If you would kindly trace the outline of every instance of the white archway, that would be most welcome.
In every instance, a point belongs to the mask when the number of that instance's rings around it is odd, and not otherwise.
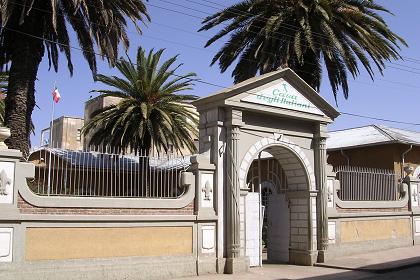
[[[300,146],[285,137],[278,138],[262,138],[251,146],[243,158],[240,166],[239,175],[239,181],[241,189],[246,189],[246,181],[248,172],[253,160],[257,158],[260,152],[266,151],[272,155],[280,164],[287,178],[287,193],[282,195],[283,199],[287,199],[289,207],[272,209],[275,212],[288,210],[286,217],[278,215],[278,220],[272,220],[275,224],[275,228],[286,230],[288,234],[276,234],[274,238],[276,244],[274,246],[277,256],[273,259],[282,260],[288,259],[291,263],[302,264],[302,254],[316,250],[316,184],[314,170],[311,163]],[[281,239],[289,238],[283,242],[278,242],[279,237]],[[246,237],[245,227],[241,229]],[[246,221],[248,219],[241,219],[241,224]],[[289,258],[284,256],[289,251]],[[289,220],[284,222],[285,217]],[[290,246],[287,246],[288,241]]]
[[[239,177],[240,187],[243,188],[246,186],[246,179],[249,168],[251,166],[252,162],[258,155],[261,151],[271,149],[269,148],[282,147],[290,153],[282,152],[284,149],[273,149],[270,152],[280,163],[287,176],[293,185],[293,178],[298,177],[302,178],[303,175],[307,175],[307,182],[309,186],[306,190],[316,190],[316,186],[314,170],[310,162],[300,147],[285,137],[281,137],[281,140],[269,138],[262,138],[251,146],[245,155],[241,163],[239,171]],[[301,165],[306,170],[306,174],[297,174],[294,170],[299,169],[296,164]],[[296,190],[302,190],[300,186],[296,186]]]

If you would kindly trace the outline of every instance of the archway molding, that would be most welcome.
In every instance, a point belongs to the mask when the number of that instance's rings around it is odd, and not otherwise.
[[[248,150],[241,163],[239,171],[239,178],[240,186],[243,190],[246,185],[246,181],[248,172],[253,160],[257,158],[260,152],[266,150],[275,158],[279,161],[288,179],[288,185],[290,190],[303,190],[312,191],[316,190],[316,184],[314,170],[309,160],[302,149],[302,148],[286,137],[282,137],[279,141],[280,136],[276,139],[265,137],[254,143]],[[305,177],[305,181],[301,180]],[[302,168],[304,171],[302,174]]]

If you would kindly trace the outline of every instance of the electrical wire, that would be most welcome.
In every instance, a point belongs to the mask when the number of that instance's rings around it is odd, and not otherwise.
[[[151,6],[162,9],[172,12],[176,13],[180,13],[189,16],[202,20],[206,19],[204,18],[189,14],[175,10],[163,7],[156,5],[151,5]],[[388,67],[392,69],[403,71],[414,74],[419,75],[420,75],[420,72],[411,71],[407,69],[401,69],[401,68],[390,65],[385,65]],[[182,5],[168,1],[164,0],[160,0],[160,1],[172,4],[172,5],[179,6],[183,8],[192,10],[194,11],[198,11],[198,10]],[[276,31],[274,34],[278,34],[282,36],[285,36],[290,38],[294,38],[294,36],[284,33]],[[413,67],[397,64],[396,63],[391,61],[387,61],[386,63],[397,65],[411,69],[413,68]],[[269,35],[265,35],[266,37],[270,37],[276,39],[280,39],[280,37]],[[260,33],[249,30],[249,32],[259,35],[260,35]],[[265,51],[260,52],[274,55],[274,53]],[[315,45],[323,46],[322,45],[321,43],[314,42]],[[302,46],[310,47],[309,46],[311,45],[307,44],[302,44]],[[324,34],[318,33],[325,37],[326,38]],[[310,63],[306,63],[309,64],[314,65],[316,64]],[[408,57],[404,57],[400,56],[403,58],[410,58]],[[418,64],[420,64],[420,60],[418,60]],[[201,13],[205,13],[206,12],[200,11]],[[298,31],[296,28],[293,30]],[[228,24],[224,24],[225,27]],[[356,75],[360,77],[360,74]]]
[[[205,52],[212,52],[207,49],[183,43],[149,35],[143,35],[141,36],[148,38],[159,41],[164,41],[168,43],[179,45],[190,48]],[[206,36],[200,36],[200,34],[183,29],[174,27],[159,23],[155,24],[160,25],[170,29],[181,31],[202,37],[210,39],[210,37]],[[392,83],[420,89],[420,87],[400,82],[395,81],[391,81],[379,78],[376,79],[383,80]],[[420,75],[420,72],[416,72],[398,68],[388,65],[388,67],[395,69],[412,73]],[[47,10],[35,7],[32,7],[32,9],[50,13],[52,14],[52,11]],[[378,85],[364,83],[354,80],[354,82],[359,83],[366,84],[370,86],[376,86]],[[14,2],[11,2],[19,6],[27,7],[27,5]],[[96,22],[91,23],[98,26],[107,27],[104,25]],[[260,52],[265,53],[271,55],[276,55],[272,52],[262,51]],[[178,13],[180,12],[175,10],[164,8],[167,10]],[[162,1],[176,5],[179,5],[165,0],[160,0]],[[81,20],[79,18],[69,15],[69,17],[72,17],[77,20]],[[312,74],[312,73],[301,70],[302,73]],[[306,64],[311,65],[315,65],[317,64],[307,62]],[[253,62],[254,61],[249,59],[243,58],[247,61]],[[151,5],[162,9],[162,7],[154,5]],[[359,74],[356,76],[365,77],[359,73]],[[97,6],[89,5],[88,6],[96,7]],[[286,36],[291,36],[287,34],[283,34]],[[186,15],[184,12],[180,14]],[[130,32],[126,32],[134,34],[134,32]],[[372,81],[372,77],[369,77]],[[64,15],[59,13],[57,14]]]
[[[30,37],[41,40],[46,41],[83,52],[84,51],[90,52],[96,56],[103,57],[107,57],[106,55],[97,53],[93,51],[84,50],[83,48],[76,47],[65,44],[48,39],[38,36],[34,35],[18,30],[13,29],[8,27],[1,27],[1,28]],[[346,112],[339,112],[340,114],[357,117],[362,118],[382,121],[416,126],[420,126],[420,123],[405,122],[396,120],[386,119],[369,116],[358,114]],[[193,81],[199,83],[200,83],[217,87],[222,88],[227,88],[224,86],[220,85],[200,79],[199,81],[198,79]],[[257,94],[247,91],[243,92],[253,95],[257,95]],[[172,76],[179,77],[183,76],[171,73]],[[327,108],[316,107],[325,110]]]

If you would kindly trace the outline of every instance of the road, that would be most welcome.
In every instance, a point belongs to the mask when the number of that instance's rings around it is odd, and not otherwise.
[[[406,280],[416,280],[420,279],[420,265],[418,266],[417,266],[400,270],[382,274],[378,274],[374,276],[366,278],[366,280],[372,280],[376,279],[387,280],[398,279],[398,280],[402,279]]]
[[[377,273],[360,271],[337,269],[318,267],[310,267],[286,265],[265,265],[264,267],[251,269],[248,273],[232,275],[205,275],[196,277],[181,278],[177,280],[229,280],[237,279],[244,280],[289,280],[293,279],[306,280],[331,280],[335,279],[346,280],[390,280],[394,279],[403,280],[420,280],[420,265],[413,267],[398,270],[386,273]]]

